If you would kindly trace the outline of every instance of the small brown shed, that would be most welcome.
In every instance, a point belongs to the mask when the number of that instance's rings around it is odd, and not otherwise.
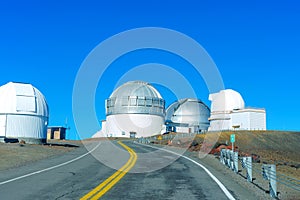
[[[48,127],[47,132],[47,139],[55,139],[62,140],[66,138],[66,129],[68,128],[61,126],[50,126],[52,127]]]

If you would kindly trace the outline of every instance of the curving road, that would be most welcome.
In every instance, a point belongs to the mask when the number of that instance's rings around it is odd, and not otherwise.
[[[1,172],[0,177],[0,199],[79,199],[81,198],[113,175],[117,170],[111,168],[102,163],[113,166],[118,169],[125,165],[128,161],[131,154],[116,142],[109,142],[101,141],[101,143],[96,142],[92,142],[87,145],[87,149],[82,147],[75,150],[64,155],[41,161],[17,168]],[[200,167],[185,158],[180,158],[171,164],[158,170],[152,171],[146,167],[151,166],[155,161],[147,158],[147,153],[155,151],[155,149],[137,144],[130,141],[124,141],[124,143],[137,154],[137,161],[127,174],[117,180],[115,185],[105,192],[101,199],[190,199],[228,199],[224,192],[210,176]],[[163,162],[176,156],[168,152],[160,153],[156,161],[158,163]],[[146,173],[136,173],[142,171],[151,171]],[[87,151],[92,151],[91,155]],[[247,199],[252,199],[248,195]],[[232,193],[238,193],[237,190]]]

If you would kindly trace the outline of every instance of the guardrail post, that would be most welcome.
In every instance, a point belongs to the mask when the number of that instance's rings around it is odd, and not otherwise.
[[[224,165],[227,165],[227,153],[226,149],[223,149],[223,161]]]
[[[238,173],[238,169],[239,171],[238,166],[238,152],[234,152],[233,154],[234,168],[234,172],[237,173]]]
[[[230,156],[231,150],[227,149],[226,152],[226,162],[228,167],[231,168],[231,161]]]
[[[230,162],[231,166],[230,167],[233,172],[234,170],[234,152],[232,151],[230,151]]]
[[[221,149],[220,154],[220,161],[223,165],[227,164],[225,162],[225,157],[226,159],[225,154],[225,149]]]
[[[227,167],[230,167],[230,163],[229,150],[226,149],[226,163]]]
[[[246,168],[246,172],[247,180],[248,182],[252,182],[253,178],[252,177],[252,157],[243,157],[242,160],[242,164],[243,168]]]
[[[273,198],[277,198],[277,187],[276,178],[277,180],[276,173],[276,165],[268,164],[264,164],[262,167],[262,173],[263,177],[265,180],[269,180],[269,186],[270,196]]]
[[[223,161],[223,149],[221,149],[220,151],[220,155],[219,159],[220,157],[220,161],[223,165],[224,164]]]

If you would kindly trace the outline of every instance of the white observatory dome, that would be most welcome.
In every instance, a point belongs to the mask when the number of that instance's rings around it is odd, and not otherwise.
[[[165,111],[165,102],[162,98],[158,91],[150,84],[145,82],[139,81],[131,81],[133,82],[128,82],[119,87],[111,94],[110,98],[106,100],[106,114],[107,118],[106,127],[106,131],[108,136],[122,137],[129,137],[131,132],[135,132],[137,137],[143,137],[152,135],[160,132],[164,123]]]
[[[235,110],[244,109],[245,105],[244,101],[241,95],[237,92],[231,89],[225,89],[227,90],[222,90],[218,93],[210,94],[209,96],[209,100],[212,101],[211,106],[211,112],[218,112],[231,111]]]
[[[36,143],[34,141],[46,140],[46,136],[48,121],[48,106],[45,98],[39,90],[34,87],[30,84],[10,82],[0,87],[0,137],[8,138],[23,139],[28,142]]]
[[[266,130],[266,115],[264,109],[245,109],[245,104],[241,94],[231,89],[225,89],[227,90],[222,90],[218,93],[211,94],[209,97],[209,100],[212,101],[211,106],[211,115],[209,119],[210,123],[209,131],[236,130]]]
[[[110,98],[117,97],[136,96],[145,97],[162,98],[158,91],[150,84],[142,81],[130,81],[117,88],[111,95]]]
[[[182,99],[175,102],[168,107],[166,111],[166,121],[169,122],[177,123],[182,124],[188,124],[188,126],[198,126],[200,130],[207,130],[209,126],[209,122],[208,119],[210,115],[210,111],[209,107],[204,104],[201,100],[195,99]]]

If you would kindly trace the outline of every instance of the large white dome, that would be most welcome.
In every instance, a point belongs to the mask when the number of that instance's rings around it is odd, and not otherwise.
[[[45,98],[41,92],[30,84],[10,82],[0,87],[0,137],[9,138],[14,138],[28,140],[25,142],[35,143],[41,140],[44,142],[46,139],[46,134],[48,122],[48,114],[49,116],[48,106]]]
[[[212,101],[211,106],[211,112],[218,112],[231,111],[240,109],[244,109],[245,105],[244,101],[241,95],[237,92],[231,89],[225,89],[227,90],[223,90],[218,93],[216,93],[209,95],[209,100]]]
[[[41,92],[30,84],[10,82],[0,87],[0,114],[7,114],[5,113],[14,114],[28,114],[33,115],[44,116],[48,117],[48,106],[46,102],[45,98]]]
[[[145,97],[158,98],[162,98],[159,92],[150,84],[146,82],[140,81],[131,81],[124,84],[119,87],[111,94],[110,98],[114,98],[132,96]]]
[[[187,124],[190,126],[199,126],[201,130],[207,130],[209,125],[209,123],[208,119],[210,115],[210,110],[201,100],[195,99],[182,99],[175,102],[168,107],[166,111],[166,120],[167,122],[180,123]]]
[[[165,102],[162,98],[158,91],[150,84],[145,82],[139,81],[131,81],[133,82],[128,82],[119,87],[111,94],[110,98],[106,100],[106,124],[105,131],[107,136],[122,137],[130,137],[130,133],[135,132],[137,137],[145,137],[160,133],[162,129],[164,123],[165,111]]]
[[[128,82],[119,87],[111,94],[110,98],[106,100],[106,115],[123,114],[147,114],[163,116],[164,118],[165,112],[165,102],[162,98],[158,91],[150,84],[145,82],[139,81],[131,81],[133,82]]]

